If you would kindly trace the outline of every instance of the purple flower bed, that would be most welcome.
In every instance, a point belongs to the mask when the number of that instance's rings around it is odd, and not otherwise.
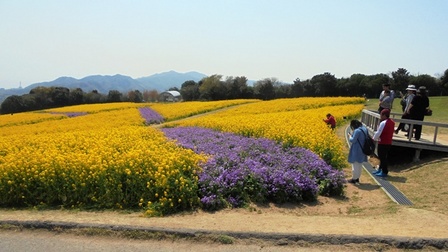
[[[86,112],[49,112],[52,114],[63,114],[67,116],[68,117],[72,117],[83,116],[89,114]]]
[[[193,127],[180,127],[178,128],[166,128],[162,129],[167,137],[175,140],[182,146],[193,150],[198,153],[204,153],[212,156],[203,166],[203,170],[199,175],[199,196],[205,209],[215,210],[228,206],[239,207],[251,202],[274,202],[278,203],[289,202],[310,201],[315,200],[318,194],[325,195],[342,195],[345,181],[343,172],[335,169],[328,165],[314,153],[306,149],[295,147],[286,149],[272,140],[249,138],[229,133],[224,133],[208,129]]]
[[[147,125],[152,124],[159,124],[164,122],[164,118],[162,116],[152,109],[148,107],[142,107],[138,109],[141,115],[145,120]]]

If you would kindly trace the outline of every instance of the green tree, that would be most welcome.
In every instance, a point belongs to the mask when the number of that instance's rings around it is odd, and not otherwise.
[[[8,97],[2,102],[1,106],[1,110],[2,114],[14,113],[23,112],[25,111],[24,107],[23,100],[22,96],[14,95]]]
[[[133,91],[129,91],[128,94],[128,100],[131,102],[139,103],[143,102],[143,95],[139,90],[135,90]]]
[[[87,104],[93,104],[100,103],[106,100],[106,98],[101,95],[97,90],[92,90],[92,91],[86,94],[85,96],[85,100]]]
[[[367,76],[363,74],[352,74],[346,83],[343,90],[342,90],[346,95],[353,96],[364,96],[372,95],[368,93],[370,88],[366,86],[366,82],[364,80]]]
[[[242,76],[238,77],[227,77],[225,81],[226,89],[227,93],[226,95],[226,99],[239,99],[244,97],[244,94],[246,94],[248,89],[247,82],[248,81],[246,77]]]
[[[216,74],[211,76],[203,78],[201,81],[203,83],[199,86],[200,98],[200,99],[205,100],[218,100],[225,99],[226,89],[225,85],[221,81],[222,75],[218,75]]]
[[[311,97],[316,96],[317,90],[316,86],[312,84],[310,80],[307,80],[302,82],[303,84],[304,96],[309,97]]]
[[[441,76],[440,81],[441,92],[440,95],[446,95],[448,92],[448,70],[447,68],[444,72],[443,76]]]
[[[335,96],[335,92],[334,91],[336,87],[337,81],[337,80],[334,75],[331,74],[327,72],[323,74],[317,75],[313,77],[310,81],[310,84],[314,86],[315,88],[315,95],[318,96]]]
[[[199,88],[199,84],[192,80],[188,80],[190,81],[185,81],[181,86],[180,92],[184,101],[190,101],[199,100],[200,95]]]
[[[38,104],[36,102],[35,96],[31,94],[26,94],[21,96],[22,100],[21,105],[22,103],[22,110],[25,111],[31,111],[40,109]]]
[[[342,79],[337,79],[337,81],[335,91],[335,95],[340,96],[353,96],[352,93],[356,93],[357,90],[350,89],[348,88],[349,78],[340,78]]]
[[[299,97],[304,96],[304,83],[298,78],[295,79],[293,83],[291,89],[292,97]]]
[[[437,82],[435,78],[429,75],[425,74],[422,75],[414,76],[413,75],[410,79],[410,84],[415,85],[417,89],[418,88],[422,86],[425,86],[429,95],[433,94],[437,94],[439,93],[438,90]]]
[[[274,83],[278,81],[274,78],[265,78],[265,79],[257,81],[254,85],[254,94],[256,98],[264,100],[271,100],[275,98],[275,96]]]
[[[392,77],[393,81],[391,85],[391,89],[396,90],[405,90],[410,80],[410,76],[409,72],[405,69],[404,68],[400,68],[396,71],[392,72]]]
[[[38,86],[38,87],[31,89],[29,93],[35,97],[36,108],[34,109],[42,109],[50,107],[52,103],[51,96],[51,92],[52,92],[51,88],[42,86]]]
[[[69,96],[70,104],[72,105],[76,105],[83,104],[84,100],[84,96],[85,94],[81,88],[76,88],[71,90]]]
[[[281,84],[277,86],[274,86],[275,98],[289,98],[293,97],[292,94],[292,89],[290,84]]]
[[[390,78],[388,75],[384,74],[376,74],[374,75],[370,75],[365,77],[362,82],[362,85],[365,86],[368,91],[369,92],[365,95],[368,97],[373,97],[378,98],[380,94],[383,90],[383,84],[390,83]]]
[[[121,102],[122,100],[122,93],[117,90],[110,90],[108,94],[107,101],[110,102]]]
[[[54,107],[60,107],[69,105],[69,95],[70,91],[68,88],[62,87],[51,87],[50,89],[50,93],[52,104],[49,106]]]
[[[149,102],[154,102],[158,101],[159,94],[157,90],[153,89],[154,90],[147,90],[143,91],[143,97],[144,101]]]

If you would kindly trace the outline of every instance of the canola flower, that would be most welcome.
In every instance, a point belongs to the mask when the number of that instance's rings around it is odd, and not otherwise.
[[[50,109],[44,111],[51,112],[67,113],[74,112],[95,113],[116,110],[123,110],[133,108],[137,108],[145,106],[145,104],[143,103],[120,102],[119,102],[114,102],[116,103],[110,103],[90,104],[86,104],[63,107],[62,107]]]
[[[73,118],[66,117],[56,122],[51,121],[3,128],[0,145],[0,207],[45,206],[57,206],[81,208],[133,208],[140,207],[149,211],[154,215],[161,215],[197,207],[200,203],[197,194],[197,174],[200,169],[198,164],[207,158],[180,147],[168,141],[159,130],[144,125],[145,119],[141,117],[138,108],[127,108],[129,109],[110,110]]]
[[[175,103],[150,103],[149,105],[152,109],[160,114],[166,121],[170,121],[187,117],[203,113],[237,105],[260,102],[259,100],[249,99],[236,99],[234,100],[210,101],[202,102],[198,101]]]
[[[24,112],[22,113],[8,114],[0,115],[0,128],[7,126],[11,126],[22,125],[39,123],[39,122],[51,120],[58,120],[63,118],[67,116],[63,114],[52,114],[37,112]]]

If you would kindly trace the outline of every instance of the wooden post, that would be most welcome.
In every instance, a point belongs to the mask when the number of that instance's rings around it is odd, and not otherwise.
[[[415,154],[413,160],[413,162],[417,162],[421,159],[419,159],[420,153],[422,149],[415,149]]]

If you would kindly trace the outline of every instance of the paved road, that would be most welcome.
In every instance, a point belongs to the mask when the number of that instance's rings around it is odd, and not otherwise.
[[[59,234],[52,232],[36,230],[31,231],[29,230],[18,231],[0,230],[0,252],[20,252],[24,251],[29,252],[81,252],[119,252],[130,251],[135,252],[152,251],[165,252],[194,251],[200,252],[211,251],[216,252],[259,251],[263,252],[274,251],[282,252],[303,251],[335,251],[328,248],[314,248],[306,247],[302,248],[286,246],[265,246],[261,244],[257,245],[230,245],[203,243],[193,243],[185,241],[172,241],[166,240],[162,241],[150,240],[140,240],[116,239],[109,237],[77,236],[73,234]]]

